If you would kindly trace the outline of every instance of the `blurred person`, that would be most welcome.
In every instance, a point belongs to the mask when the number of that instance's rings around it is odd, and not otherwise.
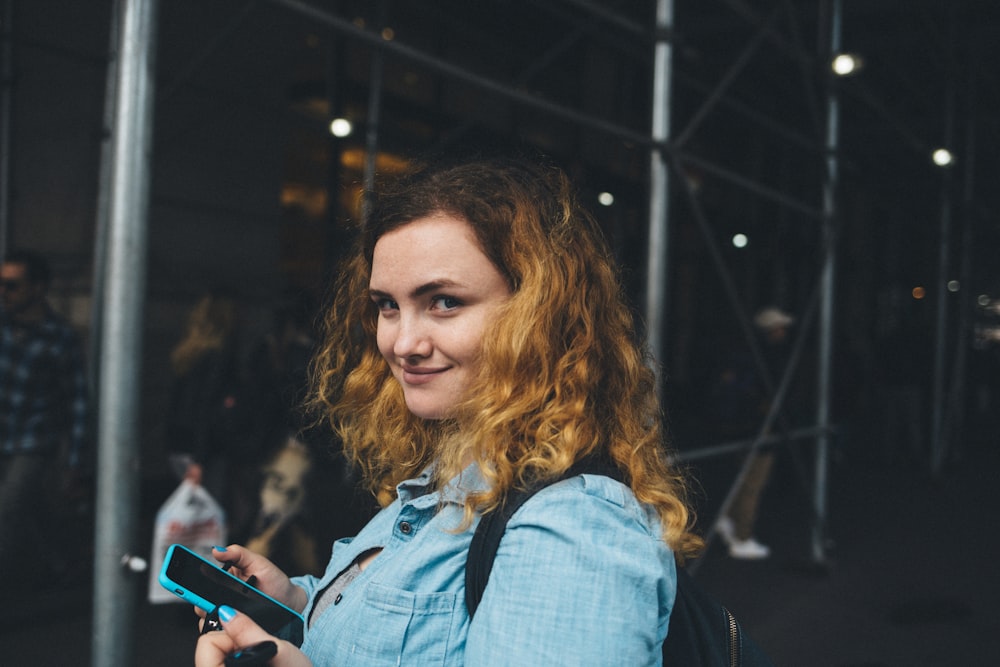
[[[289,578],[266,559],[239,545],[222,546],[213,554],[240,577],[254,577],[259,588],[307,617],[307,633],[301,649],[267,635],[248,617],[226,606],[218,610],[223,629],[201,635],[194,660],[199,667],[220,666],[226,655],[268,639],[279,647],[271,665],[474,664],[658,664],[677,585],[675,560],[697,553],[702,543],[692,532],[683,476],[668,460],[654,376],[638,342],[610,253],[593,218],[580,207],[563,171],[537,163],[496,159],[420,168],[377,194],[359,242],[342,271],[315,366],[313,404],[323,411],[384,509],[353,538],[336,542],[324,575]],[[464,603],[464,570],[472,533],[483,513],[496,511],[510,490],[559,477],[573,465],[594,456],[620,469],[624,483],[602,475],[577,475],[546,487],[520,508],[509,523],[474,621]]]
[[[332,463],[333,455],[314,441],[302,406],[308,385],[308,366],[316,345],[313,327],[315,312],[310,294],[303,290],[291,288],[284,290],[274,311],[271,328],[254,347],[249,356],[248,366],[251,379],[262,401],[265,462],[263,466],[257,512],[246,543],[251,548],[284,568],[300,572],[318,573],[322,571],[321,557],[328,553],[333,538],[326,539],[322,524],[337,507],[331,501],[331,495],[316,482],[328,487],[338,478],[326,470]],[[316,472],[325,478],[318,481]]]
[[[745,476],[726,514],[720,517],[716,524],[716,529],[720,537],[727,546],[729,555],[737,559],[755,560],[769,558],[771,549],[757,540],[754,533],[762,495],[771,475],[775,454],[772,449],[762,449],[754,453]],[[781,377],[788,357],[788,330],[795,322],[795,318],[779,308],[771,306],[760,310],[755,314],[753,322],[762,339],[761,351],[767,368],[772,378],[776,380]],[[745,376],[754,378],[742,386],[758,424],[762,421],[770,408],[768,392],[764,383],[757,372],[748,372]]]
[[[20,560],[36,562],[38,553],[51,553],[53,544],[62,541],[60,534],[46,529],[59,505],[70,505],[82,495],[88,450],[88,395],[81,338],[67,320],[55,313],[46,299],[52,276],[47,260],[35,252],[23,250],[8,253],[0,266],[0,293],[3,299],[0,314],[0,574],[0,590],[25,582],[14,575]]]
[[[184,333],[170,355],[172,375],[165,419],[167,446],[172,462],[183,468],[185,477],[202,485],[226,510],[230,534],[244,537],[254,509],[259,463],[259,420],[258,401],[241,368],[238,344],[239,315],[236,300],[216,293],[210,293],[201,297],[189,312]]]
[[[302,407],[308,384],[308,367],[316,346],[313,324],[315,310],[311,296],[302,289],[286,289],[274,310],[270,328],[251,350],[248,361],[250,380],[256,388],[264,415],[267,438],[273,443],[281,444],[287,436],[299,434],[307,425]]]

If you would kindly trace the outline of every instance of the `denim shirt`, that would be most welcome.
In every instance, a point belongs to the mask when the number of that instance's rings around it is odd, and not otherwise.
[[[324,577],[300,577],[292,580],[310,595],[304,612],[309,626],[302,649],[317,666],[437,665],[658,665],[677,585],[673,554],[660,537],[659,517],[652,510],[638,502],[628,487],[606,477],[587,475],[570,478],[542,490],[514,514],[499,547],[489,581],[474,620],[470,622],[464,599],[464,563],[475,526],[455,533],[462,514],[462,499],[469,490],[483,488],[482,479],[473,465],[438,492],[430,491],[431,471],[397,486],[398,499],[378,513],[355,538],[336,541]],[[382,551],[317,618],[311,616],[317,595],[366,550],[381,547]]]

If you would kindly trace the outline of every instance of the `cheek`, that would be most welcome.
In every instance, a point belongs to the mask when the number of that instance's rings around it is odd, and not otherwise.
[[[384,323],[380,318],[376,328],[376,343],[379,351],[384,358],[391,361],[392,357],[392,351],[394,338],[391,333],[391,328]]]
[[[478,365],[482,347],[483,336],[488,332],[487,328],[480,326],[465,328],[460,331],[456,331],[451,338],[451,348],[456,358],[461,360],[464,366],[475,369]]]

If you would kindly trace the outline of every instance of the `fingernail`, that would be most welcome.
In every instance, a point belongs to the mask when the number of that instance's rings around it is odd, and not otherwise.
[[[220,619],[224,622],[229,622],[233,620],[236,616],[237,612],[232,608],[228,606],[224,605],[218,608],[218,615]]]
[[[226,546],[213,546],[213,549],[217,551],[224,552],[228,551]]]

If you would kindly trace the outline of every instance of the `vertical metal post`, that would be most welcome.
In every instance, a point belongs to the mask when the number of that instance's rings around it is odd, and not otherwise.
[[[952,222],[951,216],[952,200],[951,191],[952,187],[951,168],[947,165],[943,170],[941,185],[941,203],[940,207],[938,273],[935,294],[937,304],[936,315],[933,387],[933,397],[930,463],[931,474],[936,477],[940,474],[949,445],[950,434],[946,431],[945,424],[946,395],[945,380],[948,370],[947,353],[948,294],[947,285],[950,270]],[[953,151],[953,139],[955,96],[953,78],[949,76],[946,93],[945,110],[944,147]],[[955,36],[955,18],[953,9],[950,35]]]
[[[370,198],[374,188],[376,169],[376,162],[379,144],[379,134],[381,119],[381,110],[385,55],[383,50],[380,48],[373,51],[370,72],[368,106],[366,128],[366,156],[364,174],[363,220],[367,220],[370,204]],[[387,5],[386,0],[379,0],[377,8],[377,17],[376,26],[379,31],[383,30],[386,24],[387,14]]]
[[[667,311],[667,275],[669,230],[668,209],[669,194],[668,185],[668,168],[664,145],[669,137],[672,63],[672,46],[669,40],[673,28],[674,6],[673,0],[657,0],[654,57],[652,108],[652,138],[656,143],[650,151],[650,191],[645,315],[648,345],[659,374],[661,366],[665,365],[666,349],[664,331],[664,316]],[[661,377],[657,387],[662,389]]]
[[[13,8],[14,0],[4,0],[2,10],[0,33],[0,57],[2,61],[0,75],[0,258],[6,254],[10,237],[10,204],[12,152],[11,136],[13,83]]]
[[[946,349],[947,345],[948,295],[946,286],[950,269],[951,241],[951,168],[945,168],[942,175],[939,235],[938,273],[935,294],[937,302],[936,314],[932,408],[932,419],[930,467],[932,475],[936,476],[940,474],[949,442],[949,435],[944,429],[945,395],[945,378],[947,371]],[[945,134],[950,135],[952,106],[949,102],[946,117],[948,129]],[[945,146],[950,146],[950,137]]]
[[[118,51],[122,0],[112,0],[108,60],[105,82],[105,95],[97,197],[91,297],[88,378],[90,395],[97,397],[101,354],[103,301],[107,263],[107,245],[110,210],[112,131],[114,125],[119,55]],[[95,399],[95,409],[100,409]]]
[[[815,519],[812,537],[812,557],[817,564],[825,563],[825,538],[828,496],[828,469],[830,434],[830,416],[834,318],[836,247],[836,197],[838,185],[839,103],[837,91],[831,80],[827,95],[826,136],[825,146],[826,162],[826,180],[823,187],[822,266],[820,277],[820,305],[818,335],[818,361],[816,421],[819,430],[815,455],[815,478],[814,497]],[[832,0],[831,35],[827,63],[841,49],[842,15],[842,0]]]
[[[104,290],[103,335],[98,414],[98,455],[92,646],[93,667],[112,667],[131,664],[135,638],[131,623],[135,616],[137,578],[123,567],[123,560],[134,548],[139,467],[138,427],[142,329],[144,294],[154,77],[153,72],[156,0],[126,0],[122,6],[115,119],[111,155],[112,160],[107,271]]]
[[[975,66],[968,70],[966,110],[967,121],[962,159],[963,167],[962,221],[960,255],[960,302],[957,334],[954,349],[955,357],[948,414],[950,418],[945,420],[945,430],[956,443],[964,442],[968,357],[972,312],[975,294],[972,288],[972,263],[975,216],[974,202],[975,188],[976,110],[975,102],[976,78]]]

